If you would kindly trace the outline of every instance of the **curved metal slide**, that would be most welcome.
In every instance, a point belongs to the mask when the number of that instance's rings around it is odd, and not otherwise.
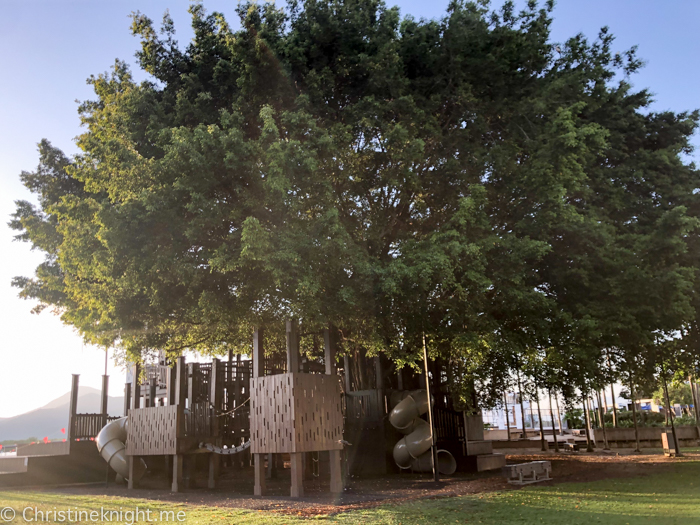
[[[129,480],[129,467],[125,449],[125,443],[127,436],[128,417],[124,417],[117,420],[112,421],[103,427],[96,438],[96,442],[98,451],[111,468],[119,474],[125,479]],[[134,481],[139,481],[146,471],[146,465],[140,457],[138,461],[134,463]]]
[[[401,469],[411,469],[415,471],[423,472],[432,471],[430,425],[420,417],[428,411],[428,398],[426,390],[416,390],[412,391],[397,392],[392,397],[392,401],[395,405],[389,416],[389,421],[404,437],[395,444],[393,451],[393,456],[396,463]],[[447,476],[455,473],[457,465],[455,459],[449,451],[443,450],[437,450],[438,471]]]

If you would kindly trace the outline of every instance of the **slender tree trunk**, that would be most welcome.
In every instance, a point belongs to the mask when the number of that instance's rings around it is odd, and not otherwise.
[[[553,407],[552,403],[552,399],[551,388],[548,389],[550,411],[552,424],[552,431],[554,442],[554,447],[556,452],[559,452],[559,448],[556,429],[555,428],[555,423]]]
[[[666,402],[669,408],[668,413],[670,419],[673,439],[677,457],[681,455],[674,422],[674,417],[672,411],[672,407],[670,401],[664,367],[662,367],[662,374],[664,390],[665,392]]]
[[[560,435],[564,436],[562,421],[559,403],[558,398],[558,396],[555,396],[555,400],[556,404],[558,419]]]
[[[604,440],[604,450],[609,450],[609,444],[607,438],[607,434],[605,424],[604,415],[602,412],[601,402],[600,398],[600,394],[597,390],[596,393],[598,397],[598,406],[601,418],[603,436]]]
[[[536,386],[536,391],[535,396],[536,400],[537,408],[539,423],[541,438],[541,450],[546,452],[548,448],[545,436],[544,431],[543,423],[541,414],[539,396],[539,390]]]
[[[586,397],[586,410],[588,411],[589,417],[591,421],[591,430],[598,427],[598,420],[593,409],[593,399],[590,397],[590,391]]]
[[[527,439],[527,435],[525,425],[525,419],[524,402],[522,393],[522,389],[520,376],[520,372],[518,369],[517,373],[517,377],[518,387],[520,402],[521,413],[522,423],[522,439]]]
[[[617,406],[616,401],[614,387],[614,382],[610,382],[611,399],[612,409],[613,427],[618,428]],[[611,374],[611,377],[613,377],[611,364],[608,352],[606,352],[606,358],[608,369]],[[606,404],[606,412],[607,410],[607,402]]]
[[[699,404],[700,398],[700,392],[698,391],[698,387],[695,381],[695,377],[691,375],[690,380],[691,390],[693,394],[693,399],[694,405],[696,428],[699,441],[700,439],[700,408]]]
[[[606,394],[604,389],[599,390],[599,399],[602,398],[602,400],[604,407],[604,416],[607,416],[609,409],[607,402],[607,399]],[[603,425],[605,425],[605,417],[603,417],[602,422],[603,420]]]
[[[593,447],[591,437],[592,431],[590,418],[590,414],[588,408],[588,404],[587,397],[586,393],[582,393],[583,397],[583,404],[585,416],[586,433],[587,445],[587,452],[593,452]]]
[[[595,429],[599,429],[600,425],[599,410],[598,412],[597,402],[593,396],[593,392],[589,392],[588,399],[590,403],[590,410],[593,418],[593,422],[595,426]]]
[[[507,392],[504,392],[505,411],[505,415],[507,430],[507,441],[511,441],[510,429],[509,416],[507,398]]]
[[[612,406],[613,424],[615,428],[619,428],[618,427],[617,406],[615,396],[614,385],[612,382],[610,385],[611,390],[612,402]]]
[[[640,445],[638,424],[637,417],[636,402],[636,398],[633,380],[631,372],[630,375],[630,391],[632,399],[632,406],[633,418],[635,434],[635,453],[641,453]]]
[[[696,386],[694,382],[694,378],[691,374],[689,377],[689,383],[690,385],[694,408],[694,415],[696,422],[696,426],[700,427],[700,407],[698,407],[698,398]]]

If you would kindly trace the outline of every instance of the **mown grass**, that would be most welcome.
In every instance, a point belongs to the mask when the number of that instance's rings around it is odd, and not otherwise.
[[[28,507],[36,507],[40,510],[98,510],[102,507],[115,510],[150,509],[156,516],[162,510],[184,511],[186,515],[185,524],[259,524],[272,525],[321,522],[347,525],[364,524],[408,525],[415,524],[443,525],[460,523],[509,524],[565,523],[571,525],[596,523],[633,525],[649,523],[660,524],[700,523],[700,462],[677,463],[657,475],[615,479],[586,483],[573,483],[548,486],[529,486],[521,490],[432,500],[422,500],[404,504],[350,512],[333,516],[322,516],[311,518],[270,513],[121,498],[90,497],[41,492],[0,492],[0,507],[9,506],[19,510]],[[24,523],[19,513],[13,523]],[[141,519],[136,523],[147,523]]]

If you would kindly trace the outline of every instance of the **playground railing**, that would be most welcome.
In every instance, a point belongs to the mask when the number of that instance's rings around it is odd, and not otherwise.
[[[117,417],[106,416],[103,414],[77,414],[71,418],[72,429],[70,433],[71,439],[85,439],[94,438],[108,422],[119,418]]]
[[[349,424],[360,423],[379,422],[384,418],[385,410],[384,400],[380,390],[364,390],[345,393],[345,417]]]

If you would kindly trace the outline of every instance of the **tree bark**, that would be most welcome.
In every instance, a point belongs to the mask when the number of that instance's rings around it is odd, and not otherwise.
[[[583,398],[583,405],[585,416],[586,431],[587,447],[587,452],[593,452],[593,447],[591,437],[592,431],[590,419],[590,413],[588,409],[588,404],[587,397],[586,393],[582,392]]]
[[[604,415],[602,412],[603,409],[601,405],[600,392],[596,391],[598,398],[598,408],[600,413],[601,421],[601,426],[603,434],[604,440],[604,450],[609,450],[609,446],[607,438],[607,434],[605,424]]]
[[[696,426],[700,427],[700,408],[698,405],[698,398],[696,386],[694,382],[694,378],[691,374],[689,377],[689,384],[690,384],[694,407],[694,416],[696,420]]]
[[[518,369],[517,375],[518,389],[519,393],[521,413],[522,423],[522,439],[527,439],[527,435],[525,425],[525,418],[524,403],[522,393],[522,389],[520,376],[520,372]]]
[[[681,455],[674,422],[674,416],[672,411],[673,407],[671,406],[670,401],[668,390],[667,382],[665,374],[665,369],[666,368],[662,367],[662,374],[664,390],[665,392],[666,402],[668,406],[668,416],[670,420],[671,424],[673,438],[676,451],[676,457]]]
[[[562,421],[560,408],[558,398],[558,396],[555,396],[555,400],[556,404],[557,412],[559,427],[560,435],[564,436]]]
[[[545,436],[544,431],[543,423],[541,413],[539,397],[539,389],[536,387],[535,397],[536,399],[537,408],[539,423],[541,438],[541,451],[547,451],[548,448]]]
[[[696,427],[699,440],[700,438],[700,408],[699,404],[700,400],[700,393],[698,389],[698,386],[695,382],[695,378],[691,374],[690,379],[691,390],[693,393],[693,397],[695,413],[695,417]]]
[[[604,388],[603,390],[602,388],[598,393],[598,398],[603,400],[602,401],[604,407],[604,411],[603,415],[606,416],[609,410],[609,408],[607,403],[607,399]],[[603,427],[605,424],[605,418],[604,416],[602,420],[603,422]]]
[[[617,406],[615,397],[614,384],[612,383],[610,384],[612,400],[613,420],[613,424],[615,428],[619,428],[618,427]]]
[[[559,448],[556,429],[555,428],[553,407],[552,402],[552,398],[551,389],[552,388],[548,389],[550,411],[552,423],[552,431],[554,442],[554,447],[556,452],[559,452]],[[561,422],[560,424],[560,432],[561,430]]]
[[[618,428],[617,408],[613,382],[610,383],[611,394],[612,398],[611,399],[612,407],[613,427]],[[612,376],[612,369],[608,352],[606,352],[606,358],[608,369]],[[606,408],[607,411],[607,405]]]
[[[507,392],[504,392],[505,411],[505,415],[507,431],[507,441],[511,441],[510,429],[509,416],[507,398]]]
[[[633,380],[631,372],[630,375],[630,391],[632,399],[632,406],[633,418],[635,434],[635,453],[641,453],[640,447],[639,434],[636,405],[636,398]]]

